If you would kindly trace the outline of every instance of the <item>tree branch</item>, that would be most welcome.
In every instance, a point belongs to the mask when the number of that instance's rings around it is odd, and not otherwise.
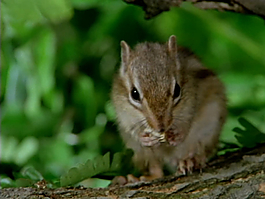
[[[142,7],[145,12],[145,18],[148,19],[152,18],[161,13],[170,10],[170,7],[179,6],[183,2],[190,2],[200,9],[213,9],[221,11],[230,11],[240,13],[256,15],[261,17],[265,19],[265,0],[122,0],[125,2],[130,4],[134,4]]]
[[[150,182],[142,182],[124,186],[117,186],[106,188],[95,189],[78,188],[40,189],[42,188],[8,188],[1,190],[0,198],[17,198],[22,199],[26,198],[33,199],[48,197],[46,198],[99,198],[103,199],[114,198],[180,198],[198,198],[202,199],[215,198],[264,198],[265,194],[265,146],[264,144],[250,150],[243,150],[219,157],[219,158],[210,162],[208,167],[202,173],[196,172],[194,174],[186,176],[173,176]]]

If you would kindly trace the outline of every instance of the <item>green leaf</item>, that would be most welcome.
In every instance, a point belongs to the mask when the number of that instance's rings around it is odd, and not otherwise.
[[[1,95],[1,98],[5,95],[7,91],[10,91],[7,88],[7,82],[9,79],[9,84],[11,84],[14,82],[16,82],[17,78],[15,80],[14,78],[12,79],[10,78],[11,74],[10,75],[10,70],[11,64],[12,66],[14,62],[13,51],[12,47],[11,42],[6,41],[2,40],[1,45],[1,66],[2,64],[1,71],[1,85],[2,91],[0,95]]]
[[[16,49],[15,54],[17,65],[16,67],[23,70],[19,72],[26,75],[26,76],[24,84],[26,88],[27,94],[27,96],[25,104],[26,109],[25,110],[27,115],[31,116],[35,116],[40,110],[41,106],[40,101],[41,103],[41,91],[39,88],[39,80],[37,76],[34,74],[36,74],[36,70],[32,49],[30,43],[27,43],[27,44]]]
[[[49,93],[44,94],[43,98],[44,104],[48,106],[53,113],[62,113],[64,109],[64,97],[62,91],[57,90],[55,89],[51,89]]]
[[[34,185],[35,181],[30,179],[28,179],[20,178],[16,180],[16,186],[19,187],[32,187]]]
[[[89,156],[88,154],[86,154],[86,158],[88,158],[92,159],[96,157],[100,152],[100,137],[104,131],[106,129],[102,126],[96,125],[92,127],[84,130],[80,133],[79,140],[79,144],[85,144],[87,152],[89,152]]]
[[[41,103],[40,105],[41,99],[44,95],[49,93],[54,88],[55,80],[54,74],[55,68],[54,69],[55,47],[55,36],[52,31],[48,28],[41,28],[36,35],[28,42],[16,49],[15,52],[16,64],[10,68],[11,72],[17,73],[17,76],[24,76],[25,81],[20,83],[21,84],[16,83],[19,87],[26,88],[26,92],[22,89],[18,89],[10,81],[10,85],[21,92],[24,91],[24,98],[20,97],[20,101],[24,100],[26,94],[27,94],[25,106],[26,108],[25,110],[27,115],[35,117],[40,111]],[[5,92],[8,94],[13,90],[9,91],[9,90]]]
[[[116,117],[116,115],[113,104],[109,101],[105,104],[105,111],[107,116],[110,121],[115,121]]]
[[[22,165],[26,163],[31,157],[37,153],[39,147],[39,143],[37,139],[38,138],[33,137],[29,136],[31,137],[25,137],[27,138],[23,139],[21,143],[19,144],[14,152],[16,154],[14,158],[15,158],[14,161],[17,165]]]
[[[108,169],[109,171],[110,165],[110,153],[108,152],[102,157],[98,156],[97,158],[96,156],[94,163],[94,167],[98,173],[102,173],[107,171]]]
[[[79,175],[81,175],[80,172],[81,169],[79,167],[79,169],[75,167],[71,168],[68,172],[66,176],[63,176],[60,178],[60,182],[61,186],[65,186],[77,183],[78,182],[83,180],[83,178]]]
[[[11,64],[4,67],[7,71],[6,81],[5,94],[5,103],[6,105],[10,105],[11,107],[16,106],[16,107],[20,106],[21,107],[25,101],[26,93],[26,76],[21,67],[12,60],[9,64]]]
[[[51,0],[45,0],[47,1],[40,0],[36,0],[34,1],[39,10],[39,11],[42,15],[43,16],[52,22],[55,23],[61,22],[63,20],[68,19],[72,16],[73,12],[73,10],[69,1],[67,0],[55,0],[57,1]]]
[[[125,153],[115,153],[111,165],[110,162],[110,154],[109,152],[104,155],[105,156],[100,156],[96,157],[93,161],[91,160],[87,160],[86,164],[81,164],[77,166],[70,169],[66,174],[61,176],[60,180],[61,186],[73,185],[86,179],[89,178],[103,175],[107,173],[111,173],[115,172],[118,173],[122,173],[122,167],[123,169],[125,165],[128,167],[132,154],[131,149],[130,152],[126,151]]]
[[[2,134],[8,136],[15,136],[16,138],[23,139],[27,136],[44,137],[53,135],[56,124],[60,121],[60,115],[56,114],[52,114],[49,110],[45,109],[41,109],[37,116],[30,118],[25,115],[24,111],[21,107],[17,107],[16,104],[15,105],[3,106],[2,111],[1,126]]]
[[[43,28],[36,36],[36,37],[31,40],[31,49],[32,49],[35,62],[34,62],[36,69],[36,75],[38,79],[39,83],[39,89],[41,89],[41,93],[44,94],[51,91],[54,86],[55,81],[54,74],[55,69],[54,64],[55,54],[56,50],[55,39],[55,35],[50,28]]]
[[[88,172],[89,170],[89,176],[93,176],[96,175],[96,170],[93,163],[93,160],[89,160],[91,159],[87,160],[84,166],[85,170],[86,168]]]
[[[120,169],[121,167],[122,158],[122,154],[123,153],[119,152],[114,154],[110,169],[110,171],[116,171]]]
[[[6,149],[1,151],[1,161],[6,162],[12,162],[14,158],[15,155],[14,152],[16,149],[19,142],[18,139],[12,136],[1,135],[1,142],[2,146],[1,144],[2,149]]]
[[[73,12],[71,5],[69,4],[67,0],[55,0],[57,1],[49,0],[44,1],[40,0],[5,0],[1,2],[1,7],[3,14],[3,20],[5,27],[4,36],[10,37],[25,36],[29,34],[32,30],[34,26],[40,23],[44,23],[48,20],[54,23],[57,23],[61,21],[69,18],[72,16]]]
[[[65,169],[70,167],[73,163],[73,159],[74,155],[73,149],[70,145],[66,143],[64,138],[60,137],[56,139],[54,138],[47,139],[42,139],[41,144],[39,155],[41,162],[45,162],[45,166],[49,172],[55,175],[61,175]]]
[[[36,6],[33,0],[5,0],[1,2],[1,6],[3,18],[3,23],[5,27],[4,36],[8,37],[21,36],[27,35],[31,29],[33,25],[43,20],[44,19],[43,17]],[[25,24],[28,23],[27,25]]]
[[[222,38],[229,40],[230,43],[240,47],[240,49],[244,51],[251,57],[255,60],[257,60],[263,65],[265,64],[264,47],[265,46],[262,46],[260,42],[258,42],[254,41],[251,37],[246,36],[243,32],[235,28],[230,24],[232,23],[228,23],[220,18],[217,17],[209,12],[203,11],[195,7],[189,2],[186,2],[182,4],[181,8],[187,12],[199,18],[205,22],[205,26],[207,27],[211,27],[211,31],[213,31]],[[264,71],[264,67],[263,69],[259,69]],[[225,33],[221,35],[220,34],[220,33]]]
[[[2,146],[4,150],[2,152],[1,156],[1,160],[5,162],[13,162],[17,164],[18,165],[22,165],[26,163],[31,157],[37,153],[38,147],[39,144],[37,139],[33,137],[27,137],[24,139],[19,143],[18,139],[14,137],[10,136],[2,135],[2,142],[3,146]]]
[[[7,177],[1,175],[0,177],[0,181],[1,187],[0,186],[1,190],[3,188],[15,187],[15,183],[11,178]]]
[[[105,0],[99,0],[101,1],[95,0],[71,0],[72,5],[76,8],[81,9],[88,9],[92,7],[98,6],[100,4],[105,5],[103,4],[107,4],[111,1]]]
[[[83,119],[83,123],[89,126],[92,126],[95,122],[96,113],[97,109],[97,105],[95,97],[96,95],[94,89],[94,84],[93,80],[89,77],[84,75],[80,75],[75,81],[73,98],[74,98],[74,102],[77,108],[77,111],[81,122]]]
[[[238,134],[234,136],[237,138],[237,139],[239,143],[246,147],[251,148],[255,147],[257,144],[265,142],[265,134],[263,133],[252,124],[250,122],[243,118],[240,118],[238,119],[239,123],[246,129],[244,129],[237,127],[232,130]]]
[[[81,164],[76,167],[71,168],[65,175],[61,176],[60,183],[61,181],[61,186],[73,185],[86,179],[94,176],[101,173],[106,171],[109,170],[109,163],[106,163],[106,161],[109,161],[109,153],[108,153],[103,156],[104,157],[100,156],[96,157],[93,161],[89,160],[84,164]]]
[[[43,177],[40,172],[35,169],[34,167],[30,166],[28,167],[23,168],[23,171],[22,169],[21,174],[25,177],[35,181],[39,181],[43,180]]]

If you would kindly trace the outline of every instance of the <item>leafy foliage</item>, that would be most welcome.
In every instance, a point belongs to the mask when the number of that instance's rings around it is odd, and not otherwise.
[[[149,21],[144,20],[142,10],[134,6],[129,6],[120,0],[107,1],[99,0],[59,0],[53,1],[29,0],[2,0],[1,5],[2,16],[1,31],[2,35],[1,68],[1,94],[0,98],[1,108],[1,163],[0,167],[1,185],[4,181],[11,186],[16,186],[16,180],[25,178],[29,184],[34,184],[36,180],[23,176],[24,168],[32,167],[42,175],[44,179],[53,182],[63,176],[71,180],[67,183],[74,183],[83,179],[80,173],[90,168],[90,172],[85,173],[86,177],[96,177],[105,178],[108,170],[112,172],[113,158],[110,164],[107,160],[107,156],[101,156],[109,151],[111,155],[123,150],[123,145],[114,124],[115,114],[109,99],[110,88],[113,76],[119,64],[120,40],[126,40],[131,46],[141,41],[166,41],[170,35],[175,34],[179,45],[191,48],[202,60],[206,66],[215,70],[223,81],[227,89],[229,116],[221,137],[221,141],[229,143],[233,146],[253,146],[257,141],[249,141],[250,132],[254,131],[255,136],[260,136],[257,130],[245,122],[241,123],[248,130],[237,130],[238,141],[235,137],[235,133],[231,131],[238,124],[237,117],[247,118],[254,124],[257,129],[265,129],[265,62],[264,58],[265,46],[265,31],[264,20],[257,17],[226,12],[208,11],[200,10],[187,3],[180,8],[175,8]],[[80,176],[75,179],[70,173],[63,175],[69,168],[87,159],[94,160],[88,163],[73,170]],[[106,186],[93,178],[87,186]],[[106,161],[104,165],[101,161]]]
[[[239,123],[246,129],[244,129],[237,127],[233,129],[237,134],[235,135],[240,144],[241,144],[245,147],[251,148],[256,146],[257,144],[261,143],[265,143],[265,133],[263,133],[252,124],[250,122],[243,118],[239,118]]]
[[[113,176],[117,175],[126,174],[126,170],[128,171],[131,167],[131,161],[124,161],[126,158],[126,160],[130,160],[133,154],[131,150],[127,150],[126,153],[115,153],[113,157],[112,161],[110,161],[110,154],[109,152],[107,153],[103,156],[98,156],[93,160],[87,160],[85,164],[81,164],[76,167],[71,168],[65,175],[61,176],[60,180],[61,186],[73,185],[86,179],[100,175],[102,177],[105,175],[109,176]],[[124,168],[127,168],[124,173]]]
[[[37,170],[32,167],[29,166],[24,168],[18,173],[14,173],[16,180],[11,180],[13,179],[7,178],[1,179],[1,187],[25,187],[34,186],[35,183],[39,181],[43,180],[43,176]]]

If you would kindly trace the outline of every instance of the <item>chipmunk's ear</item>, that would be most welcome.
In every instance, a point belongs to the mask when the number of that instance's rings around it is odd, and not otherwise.
[[[177,51],[176,36],[175,35],[171,35],[168,41],[168,50],[171,55],[175,55],[175,54]]]
[[[122,76],[127,70],[129,63],[130,56],[131,50],[129,46],[125,41],[121,41],[120,46],[121,44],[121,66],[120,71]]]
[[[178,71],[179,70],[181,66],[180,65],[179,59],[178,56],[177,48],[176,37],[175,35],[171,35],[167,43],[168,51],[170,56],[174,59],[175,59],[177,67]]]

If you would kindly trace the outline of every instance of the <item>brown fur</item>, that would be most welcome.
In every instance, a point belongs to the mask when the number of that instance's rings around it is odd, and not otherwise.
[[[135,153],[134,160],[137,167],[144,171],[153,178],[163,177],[162,167],[166,165],[174,170],[178,169],[182,172],[190,171],[194,168],[202,168],[205,164],[208,158],[214,153],[222,127],[226,117],[226,99],[223,85],[212,71],[202,66],[199,60],[188,50],[181,47],[177,49],[174,36],[171,36],[169,40],[166,44],[152,43],[147,42],[138,44],[133,51],[125,42],[121,42],[122,48],[122,61],[120,72],[114,79],[112,93],[112,99],[117,115],[117,120],[121,135],[127,147],[133,149]],[[153,132],[166,133],[166,142],[151,142],[149,147],[143,145],[141,138],[145,139],[144,133],[147,129],[151,129],[151,136],[154,136]],[[181,96],[178,102],[174,104],[173,94],[174,92],[173,78],[178,83],[181,89]],[[129,97],[132,87],[136,87],[140,94],[141,100],[139,103]],[[171,137],[169,132],[173,133],[173,138]]]

